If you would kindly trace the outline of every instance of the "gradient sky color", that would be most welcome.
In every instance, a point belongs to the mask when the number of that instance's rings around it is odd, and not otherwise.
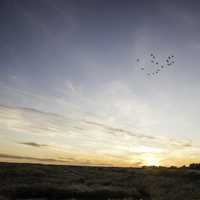
[[[200,162],[200,127],[199,123],[200,109],[200,69],[199,65],[200,45],[200,3],[196,0],[175,0],[171,1],[159,0],[69,0],[36,0],[1,0],[0,5],[0,148],[0,161],[32,162],[62,164],[86,165],[125,166],[160,165],[187,165],[192,162]],[[161,62],[172,54],[176,56],[176,62],[173,66],[163,70],[158,76],[148,77],[140,68],[140,64],[151,70],[152,68],[149,63],[150,53],[154,53]],[[139,57],[140,63],[136,62]]]

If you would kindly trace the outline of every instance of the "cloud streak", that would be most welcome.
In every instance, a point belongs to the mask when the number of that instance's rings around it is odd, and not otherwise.
[[[49,113],[30,108],[17,107],[5,106],[0,105],[0,121],[1,129],[27,133],[27,134],[31,134],[43,136],[49,136],[53,137],[57,134],[62,134],[66,133],[69,129],[71,123],[72,124],[73,124],[73,120],[53,113]],[[69,125],[69,127],[66,127],[66,125]]]
[[[111,160],[100,160],[93,158],[88,158],[82,159],[84,158],[79,159],[68,157],[62,157],[62,159],[44,158],[31,157],[27,156],[22,156],[10,154],[4,154],[0,153],[0,160],[7,161],[7,160],[9,161],[20,162],[18,161],[25,162],[34,162],[39,163],[56,164],[73,165],[77,165],[96,166],[117,166],[117,164]],[[135,162],[134,165],[136,166],[140,166],[143,164],[140,162]]]
[[[36,143],[34,142],[20,142],[17,144],[20,144],[28,146],[40,148],[41,147],[47,147],[50,145]]]
[[[91,121],[84,120],[85,123],[91,125],[97,126],[102,128],[106,130],[104,131],[108,131],[108,132],[113,134],[114,135],[118,134],[119,135],[127,135],[139,138],[145,138],[151,140],[156,139],[156,137],[150,135],[138,134],[134,133],[131,131],[125,129],[117,128],[116,128],[103,124]]]
[[[45,158],[38,158],[25,156],[21,156],[8,154],[0,154],[0,158],[7,159],[22,160],[33,161],[40,162],[55,163],[64,163],[66,164],[70,161],[65,160],[67,161],[57,159]],[[71,160],[70,158],[69,160]]]

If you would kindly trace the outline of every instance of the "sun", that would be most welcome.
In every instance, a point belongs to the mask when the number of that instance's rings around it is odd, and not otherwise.
[[[149,166],[158,166],[159,164],[159,159],[156,157],[151,155],[144,158],[144,165]]]

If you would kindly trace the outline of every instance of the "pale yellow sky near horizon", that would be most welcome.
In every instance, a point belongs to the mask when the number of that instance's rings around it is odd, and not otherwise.
[[[199,162],[199,157],[200,147],[196,145],[190,139],[175,137],[171,137],[155,134],[150,134],[152,127],[159,123],[151,112],[146,104],[142,105],[136,101],[132,104],[135,97],[131,97],[126,94],[117,99],[116,95],[129,92],[125,86],[118,82],[112,84],[111,89],[108,87],[106,100],[111,106],[116,103],[111,110],[117,114],[113,116],[109,111],[110,107],[103,107],[103,100],[97,103],[97,99],[92,102],[105,111],[107,111],[107,116],[103,116],[97,117],[88,112],[87,114],[79,109],[75,105],[69,108],[61,114],[57,114],[53,112],[48,112],[33,108],[4,105],[0,105],[0,161],[7,161],[62,164],[79,165],[93,165],[116,166],[139,167],[145,165],[159,165],[166,166],[177,165],[175,166],[188,165],[194,162]],[[60,106],[64,108],[68,103],[67,101],[56,99],[34,95],[29,92],[21,91],[10,88],[12,95],[27,99],[28,102],[31,99],[42,104],[47,104],[50,108],[57,103],[57,109]],[[67,82],[66,91],[70,89],[71,96],[75,95],[76,100],[78,97],[82,103],[87,103],[89,100],[82,96],[74,86],[72,89],[72,83]],[[133,126],[128,119],[135,120],[139,126]],[[137,113],[137,118],[130,117],[133,110]],[[119,121],[124,122],[125,117],[127,123],[116,123]],[[5,92],[9,90],[6,86]]]

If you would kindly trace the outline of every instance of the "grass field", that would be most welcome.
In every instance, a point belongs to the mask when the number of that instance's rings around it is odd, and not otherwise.
[[[108,199],[125,200],[200,200],[200,171],[186,168],[181,169],[167,168],[140,168],[142,169],[130,168],[93,167],[65,166],[41,165],[37,164],[22,164],[0,163],[0,200],[11,199],[82,199],[91,199],[108,200]]]

